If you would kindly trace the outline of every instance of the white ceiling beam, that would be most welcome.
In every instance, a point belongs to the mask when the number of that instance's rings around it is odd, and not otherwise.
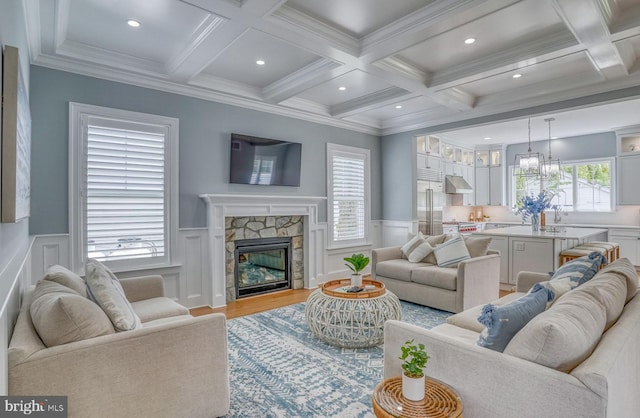
[[[428,85],[430,82],[433,74],[425,71],[397,57],[388,57],[374,63],[375,66],[389,73],[395,73],[408,79],[412,79],[424,85]]]
[[[403,89],[396,87],[390,87],[385,89],[356,98],[330,107],[330,113],[333,117],[342,118],[350,116],[370,110],[392,104],[397,102],[401,99],[409,99],[419,96]]]
[[[531,41],[527,43],[464,63],[434,74],[431,83],[431,87],[437,87],[437,89],[450,88],[528,66],[542,62],[555,59],[584,49],[568,31],[560,31]]]
[[[67,37],[70,6],[70,0],[57,0],[55,8],[56,13],[55,22],[54,44],[56,48],[60,47]]]
[[[577,39],[584,45],[595,68],[603,74],[606,79],[613,79],[628,75],[630,68],[618,49],[612,42],[609,27],[611,17],[605,3],[594,0],[553,0],[552,2],[556,11]]]
[[[353,70],[354,69],[342,64],[326,58],[322,58],[297,71],[282,78],[270,84],[263,89],[263,99],[271,103],[279,103],[299,94],[304,91],[321,83],[332,79]]]
[[[225,25],[229,20],[213,14],[209,14],[198,26],[193,32],[189,38],[185,46],[179,49],[179,52],[169,59],[165,65],[167,73],[175,79],[179,81],[188,81],[198,74],[217,56],[223,51],[245,31],[245,28],[234,25]]]
[[[425,40],[459,26],[464,22],[469,22],[477,19],[519,2],[520,0],[443,0],[432,2],[428,5],[362,38],[362,50],[359,58],[364,62],[371,63],[386,58]]]
[[[32,63],[39,57],[42,52],[41,37],[40,24],[41,26],[40,13],[40,5],[39,0],[26,0],[22,2],[24,13],[26,31],[27,41],[29,51],[30,61]]]

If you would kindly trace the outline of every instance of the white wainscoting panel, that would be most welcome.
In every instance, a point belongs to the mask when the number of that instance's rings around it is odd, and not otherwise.
[[[0,314],[0,395],[6,396],[8,392],[8,347],[15,323],[20,307],[22,295],[26,287],[29,286],[32,280],[31,275],[32,271],[30,254],[32,250],[33,241],[29,236],[7,265],[0,273],[0,304],[1,302]]]
[[[175,255],[173,265],[169,267],[120,272],[115,275],[121,278],[126,278],[157,274],[163,276],[165,283],[165,289],[167,296],[190,308],[210,304],[208,287],[210,282],[208,240],[208,228],[190,228],[178,230],[178,254]],[[68,234],[56,234],[54,235],[41,235],[35,237],[31,253],[30,272],[29,278],[34,285],[43,276],[48,267],[57,264],[70,268],[69,248],[70,243]]]
[[[405,221],[383,220],[382,223],[382,239],[383,247],[395,246],[402,245],[407,242],[407,238],[408,234],[415,233],[418,231],[418,221]]]
[[[210,261],[209,259],[210,255],[208,241],[209,237],[207,228],[192,228],[188,229],[181,229],[179,233],[179,246],[180,252],[178,256],[182,265],[181,283],[182,285],[182,293],[187,301],[186,305],[191,307],[209,305],[211,302],[209,298],[212,281],[209,267]]]
[[[70,258],[69,247],[70,243],[68,234],[52,234],[50,235],[43,235],[35,236],[31,256],[32,263],[31,266],[32,272],[31,279],[33,284],[43,277],[46,271],[49,267],[57,264],[68,268],[70,264]]]

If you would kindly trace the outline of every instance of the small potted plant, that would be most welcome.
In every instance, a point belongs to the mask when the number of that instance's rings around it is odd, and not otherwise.
[[[402,394],[406,399],[414,401],[419,401],[423,399],[425,395],[425,380],[424,369],[429,358],[425,350],[424,344],[414,344],[414,339],[405,342],[401,348],[402,354],[399,358],[404,361],[402,365],[403,370],[402,381]]]
[[[370,259],[366,255],[359,253],[361,254],[354,254],[350,257],[343,258],[347,262],[346,266],[353,272],[351,276],[351,285],[353,286],[362,287],[362,276],[361,271],[369,265]]]

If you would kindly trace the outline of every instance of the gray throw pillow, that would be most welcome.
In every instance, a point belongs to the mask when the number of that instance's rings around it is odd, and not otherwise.
[[[89,298],[96,302],[105,312],[113,324],[114,328],[118,331],[132,330],[140,327],[141,323],[139,318],[134,311],[132,306],[126,298],[124,291],[118,280],[109,269],[97,260],[93,259],[87,259],[85,266],[86,281],[87,285]]]
[[[114,329],[109,319],[99,306],[92,301],[59,283],[41,280],[36,286],[34,297],[29,308],[32,322],[35,329],[44,344],[48,347],[79,341],[103,335],[114,334]]]
[[[53,265],[46,270],[44,280],[55,282],[70,288],[74,290],[83,296],[87,296],[87,289],[85,281],[81,277],[64,267],[59,265]]]

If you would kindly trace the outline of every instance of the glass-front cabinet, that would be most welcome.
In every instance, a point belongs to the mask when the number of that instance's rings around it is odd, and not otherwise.
[[[487,150],[478,150],[480,151],[476,151],[476,167],[488,167],[489,165],[489,151]]]
[[[436,136],[430,135],[422,135],[416,137],[417,149],[418,153],[425,153],[429,154],[433,156],[440,156],[440,138]]]
[[[501,166],[502,164],[502,151],[503,150],[500,149],[496,150],[491,150],[490,153],[490,166]]]

